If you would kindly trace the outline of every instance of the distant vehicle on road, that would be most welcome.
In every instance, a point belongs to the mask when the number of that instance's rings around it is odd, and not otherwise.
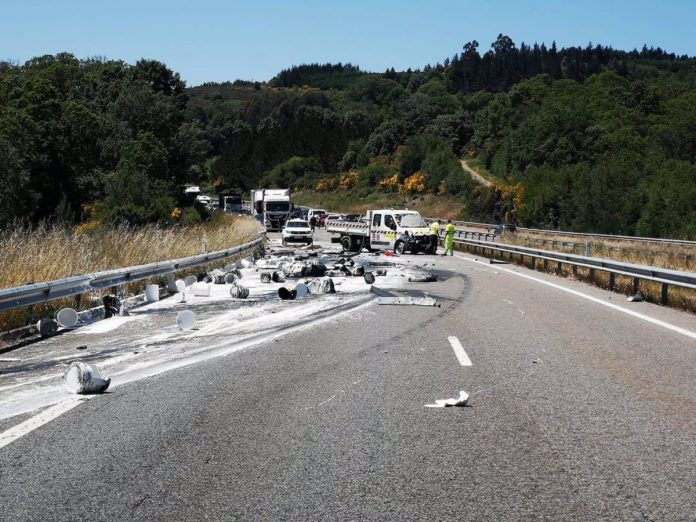
[[[347,221],[354,222],[358,222],[361,220],[361,216],[358,214],[348,214],[344,216],[344,220]]]
[[[265,226],[266,230],[271,231],[281,231],[291,216],[292,209],[292,205],[290,201],[290,189],[257,189],[251,191],[251,209],[252,215],[256,217],[259,222]]]
[[[296,242],[308,244],[313,244],[313,234],[310,225],[306,220],[298,219],[292,219],[287,221],[282,231],[282,243],[284,246],[291,242]]]
[[[191,185],[186,185],[185,188],[184,193],[188,195],[195,196],[201,194],[201,191],[199,186]]]
[[[515,224],[511,223],[507,223],[503,224],[497,224],[494,232],[496,235],[500,235],[505,232],[515,232],[516,228]]]
[[[327,211],[323,209],[310,209],[308,210],[307,221],[311,221],[312,217],[316,218],[317,226],[321,226],[319,224],[319,220],[322,215],[326,216],[327,212]]]

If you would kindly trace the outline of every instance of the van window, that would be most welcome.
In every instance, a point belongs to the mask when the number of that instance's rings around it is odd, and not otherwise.
[[[385,227],[392,229],[392,228],[396,229],[396,225],[393,216],[389,214],[388,213],[385,217],[384,221]]]
[[[374,214],[373,219],[372,226],[375,227],[379,227],[381,223],[381,214]]]

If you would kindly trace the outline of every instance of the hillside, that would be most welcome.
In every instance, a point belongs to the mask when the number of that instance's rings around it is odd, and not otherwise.
[[[134,224],[206,219],[206,213],[180,197],[183,183],[198,183],[210,190],[281,186],[358,206],[367,202],[447,201],[446,208],[461,217],[484,221],[512,220],[524,225],[575,230],[696,239],[696,60],[657,48],[623,51],[599,45],[563,48],[552,46],[518,44],[501,34],[485,53],[474,40],[449,59],[416,70],[367,72],[352,64],[310,64],[288,67],[266,83],[239,81],[186,88],[176,73],[157,62],[144,60],[132,66],[120,62],[76,59],[66,54],[37,58],[22,65],[0,64],[0,170],[5,180],[0,221],[4,226],[17,220],[37,222],[53,215],[71,225],[85,220]],[[462,170],[462,159],[489,184]]]

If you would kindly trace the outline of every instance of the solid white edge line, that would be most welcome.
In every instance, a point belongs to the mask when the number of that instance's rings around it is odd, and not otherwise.
[[[457,337],[453,336],[449,336],[448,339],[461,366],[473,366],[471,361]]]
[[[10,444],[16,440],[53,420],[84,402],[86,398],[71,398],[60,402],[48,408],[42,412],[0,434],[0,449]]]
[[[505,272],[525,278],[577,296],[637,318],[680,334],[696,340],[696,332],[691,331],[660,320],[634,311],[583,293],[551,282],[512,270],[496,266],[495,270]],[[459,255],[455,255],[456,258],[490,267],[489,264]]]

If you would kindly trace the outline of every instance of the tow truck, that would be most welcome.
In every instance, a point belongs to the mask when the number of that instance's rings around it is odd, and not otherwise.
[[[414,254],[421,252],[431,253],[429,229],[426,223],[418,212],[407,210],[383,209],[379,210],[368,210],[365,217],[357,222],[338,220],[327,220],[326,231],[334,235],[331,242],[340,242],[344,252],[358,252],[365,248],[370,251],[391,250],[400,255],[408,251]]]

